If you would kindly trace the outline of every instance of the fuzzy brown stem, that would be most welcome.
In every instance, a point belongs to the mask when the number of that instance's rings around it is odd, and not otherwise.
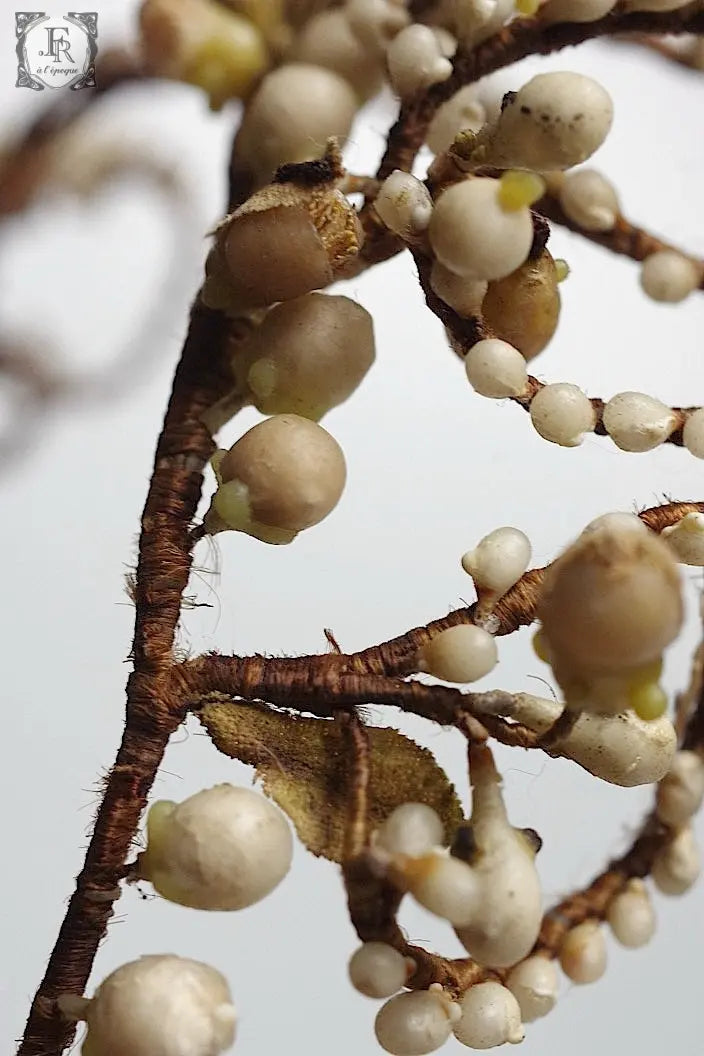
[[[578,225],[567,216],[554,195],[547,194],[532,207],[548,220],[559,224],[618,255],[626,256],[640,263],[653,253],[665,250],[673,251],[685,256],[689,255],[633,223],[620,214],[612,230],[604,232],[588,231]],[[701,270],[700,289],[704,289],[704,262],[691,258]]]
[[[55,1001],[60,994],[83,994],[97,949],[104,935],[132,839],[169,738],[183,719],[182,703],[170,693],[169,673],[173,663],[172,649],[182,596],[191,568],[189,529],[201,493],[202,469],[213,449],[212,439],[200,420],[201,413],[221,394],[223,378],[222,365],[225,329],[223,316],[196,306],[191,317],[191,323],[155,457],[154,470],[143,514],[135,588],[136,618],[133,650],[134,670],[128,681],[125,731],[114,766],[111,770],[83,867],[43,979],[33,1002],[18,1056],[56,1056],[71,1042],[76,1027],[62,1018]]]
[[[649,817],[634,842],[625,854],[615,860],[584,889],[572,894],[551,909],[545,914],[535,951],[557,956],[564,937],[572,928],[588,919],[604,919],[610,903],[632,878],[643,878],[649,875],[656,855],[669,838],[669,831],[653,817]]]
[[[192,700],[213,690],[250,699],[265,699],[274,704],[296,707],[297,693],[309,711],[329,716],[344,701],[347,705],[367,703],[371,698],[382,704],[405,708],[434,721],[451,725],[455,708],[472,699],[444,687],[430,687],[418,682],[400,682],[397,678],[417,671],[417,653],[433,635],[458,624],[473,622],[478,608],[476,602],[383,643],[351,654],[321,654],[284,659],[260,657],[242,658],[210,654],[187,661],[174,669],[174,694]],[[496,604],[492,613],[498,620],[497,636],[507,635],[533,622],[546,568],[530,569]],[[704,502],[684,501],[665,504],[641,511],[639,516],[651,530],[658,532],[677,523],[689,512],[704,512]],[[485,726],[489,718],[480,712],[477,716]]]

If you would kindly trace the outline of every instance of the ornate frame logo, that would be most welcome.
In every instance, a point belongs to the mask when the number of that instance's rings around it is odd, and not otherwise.
[[[95,60],[97,53],[97,12],[70,12],[62,16],[51,16],[43,12],[15,12],[17,45],[16,50],[18,62],[16,86],[29,88],[36,91],[66,87],[73,91],[96,86],[95,73]]]

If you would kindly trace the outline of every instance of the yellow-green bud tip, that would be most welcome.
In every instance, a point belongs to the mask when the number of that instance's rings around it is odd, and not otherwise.
[[[532,647],[535,654],[540,660],[546,663],[550,662],[546,641],[542,630],[537,630],[532,638]]]
[[[535,15],[541,5],[541,0],[516,0],[515,5],[517,12],[525,17],[531,17]]]
[[[633,688],[629,694],[629,703],[638,717],[644,721],[653,721],[660,718],[665,712],[667,708],[667,697],[663,689],[657,682],[652,681]]]
[[[558,258],[554,261],[556,281],[560,283],[566,280],[570,273],[570,268],[568,262],[562,258]]]
[[[545,182],[540,176],[533,172],[518,170],[507,170],[499,179],[498,202],[505,211],[516,211],[524,207],[531,205],[545,193]]]

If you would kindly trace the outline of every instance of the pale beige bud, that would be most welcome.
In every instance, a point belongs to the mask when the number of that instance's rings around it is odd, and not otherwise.
[[[606,915],[606,919],[615,937],[620,944],[628,948],[638,948],[646,944],[654,935],[656,923],[652,903],[645,884],[639,879],[631,879],[620,893],[616,895],[609,904]]]
[[[506,102],[494,126],[487,126],[478,134],[471,158],[472,164],[532,169],[536,171],[566,169],[585,161],[601,146],[611,127],[613,116],[613,104],[606,90],[594,80],[581,74],[570,72],[551,72],[536,75]]]
[[[226,980],[217,970],[203,963],[173,955],[151,955],[123,965],[106,978],[98,988],[85,1013],[88,1029],[82,1050],[94,1056],[179,1056],[186,1053],[202,1056],[216,1056],[230,1047],[235,1038],[236,1015]]]
[[[656,662],[679,632],[683,618],[681,587],[677,566],[666,544],[654,534],[605,528],[584,534],[546,570],[537,611],[552,655],[553,667],[564,689],[564,682],[622,673]]]
[[[207,530],[211,533],[228,529],[242,531],[270,543],[288,543],[303,529],[319,523],[332,511],[342,494],[346,476],[344,457],[338,443],[320,426],[303,417],[287,414],[274,416],[253,427],[229,450],[214,460],[220,483],[205,521]]]
[[[536,260],[529,260],[504,278],[490,282],[481,306],[482,317],[495,336],[517,348],[526,360],[531,360],[543,350],[554,335],[559,319],[561,303],[555,263],[549,252],[545,250]]]
[[[524,1034],[518,1002],[509,989],[495,981],[487,981],[470,987],[462,996],[460,1003],[461,1016],[453,1028],[454,1035],[460,1043],[474,1049],[488,1049],[507,1043],[516,1044],[523,1040]]]
[[[289,824],[280,809],[254,790],[221,784],[195,794],[179,804],[161,800],[151,807],[147,821],[148,844],[138,863],[140,878],[149,880],[162,896],[178,904],[205,910],[238,910],[260,901],[278,885],[289,870],[294,850]]]
[[[661,821],[670,826],[677,827],[686,823],[699,809],[704,799],[704,760],[699,752],[691,750],[680,750],[674,757],[671,768],[658,785],[656,797],[656,812]]]
[[[554,962],[550,958],[536,954],[527,958],[511,969],[506,979],[506,985],[516,998],[520,1008],[521,1017],[524,1023],[531,1022],[548,1014],[556,1004],[559,987],[559,978]]]
[[[668,895],[680,895],[686,893],[693,885],[699,877],[701,870],[700,856],[691,824],[687,824],[677,831],[656,856],[652,866],[651,875],[656,885],[661,892]]]
[[[283,164],[314,160],[321,155],[329,138],[334,136],[343,144],[349,134],[358,105],[358,99],[352,86],[339,74],[319,66],[306,63],[288,63],[269,73],[258,87],[247,108],[237,138],[237,156],[265,182],[270,179],[275,169]]]
[[[229,98],[245,98],[269,64],[269,54],[262,34],[250,20],[227,10],[211,0],[145,0],[140,10],[139,19],[142,55],[145,68],[150,74],[191,83],[206,90],[214,109],[219,109]]]
[[[320,12],[305,25],[297,38],[290,58],[296,61],[330,69],[350,83],[361,100],[367,99],[376,94],[383,81],[383,67],[379,55],[369,50],[352,30],[347,14],[343,9],[337,8]]]
[[[329,183],[309,189],[289,182],[269,185],[256,193],[220,226],[206,268],[207,278],[201,297],[208,306],[237,314],[243,310],[294,299],[329,284],[359,251],[363,237],[356,212],[342,193]]]
[[[374,362],[375,349],[372,317],[363,307],[347,297],[310,293],[302,297],[280,303],[270,310],[242,352],[237,352],[233,361],[234,375],[246,374],[244,382],[252,394],[252,403],[265,415],[291,413],[315,420],[344,401],[355,391]]]
[[[569,979],[578,984],[587,984],[597,981],[605,973],[607,965],[607,952],[603,930],[598,921],[587,920],[569,930],[562,943],[559,958],[562,969]]]

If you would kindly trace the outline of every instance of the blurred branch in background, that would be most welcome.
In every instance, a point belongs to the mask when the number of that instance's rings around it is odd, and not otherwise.
[[[174,306],[192,294],[189,270],[203,242],[202,220],[195,210],[194,193],[174,160],[159,156],[145,137],[126,138],[108,121],[96,136],[94,127],[86,131],[85,120],[107,96],[147,78],[135,57],[123,49],[112,49],[105,52],[98,70],[99,86],[96,90],[62,94],[58,102],[41,113],[25,132],[0,150],[0,254],[6,226],[53,196],[75,195],[83,204],[125,181],[156,194],[164,214],[166,268],[149,299],[146,314],[136,322],[128,339],[112,354],[108,363],[97,368],[73,369],[57,365],[57,350],[30,332],[19,333],[0,319],[0,397],[3,406],[0,421],[0,471],[31,445],[36,417],[51,405],[97,404],[118,399],[137,386],[164,349],[164,334],[169,332]]]

